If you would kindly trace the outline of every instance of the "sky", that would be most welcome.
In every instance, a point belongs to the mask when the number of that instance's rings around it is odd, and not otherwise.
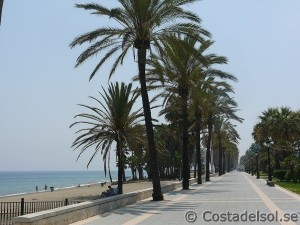
[[[87,104],[91,103],[87,96],[99,96],[100,88],[109,86],[108,75],[111,64],[107,63],[89,83],[89,75],[97,62],[96,58],[75,69],[74,67],[76,59],[84,48],[69,49],[69,45],[74,37],[96,28],[111,25],[113,22],[100,17],[94,16],[83,10],[74,8],[74,4],[90,1],[70,0],[66,1],[54,0],[5,0],[3,8],[2,23],[0,27],[0,171],[65,170],[86,170],[86,164],[93,151],[88,152],[76,161],[79,151],[73,151],[71,145],[76,137],[75,130],[68,127],[75,121],[74,116],[83,110],[77,105],[81,103]],[[234,74],[240,82],[234,84],[235,98],[239,105],[238,115],[244,119],[243,123],[236,126],[241,137],[239,148],[241,156],[248,149],[253,141],[251,134],[259,115],[269,107],[287,106],[294,110],[299,110],[300,58],[300,0],[202,0],[188,7],[201,17],[203,27],[210,31],[215,42],[210,51],[228,57],[229,64],[221,68],[225,71]],[[112,82],[117,81],[130,82],[132,76],[137,74],[137,66],[130,53],[123,64],[112,78]],[[99,154],[97,159],[90,165],[89,170],[103,170],[102,158]],[[116,0],[92,0],[108,7],[116,4]],[[152,113],[157,118],[157,112]]]

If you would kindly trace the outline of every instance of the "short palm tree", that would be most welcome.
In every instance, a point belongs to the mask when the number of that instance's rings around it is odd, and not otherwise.
[[[259,123],[257,123],[254,127],[254,131],[252,134],[254,138],[257,142],[261,143],[265,142],[268,138],[270,138],[274,139],[273,135],[274,127],[278,126],[276,125],[278,124],[274,124],[274,119],[276,114],[277,116],[278,112],[278,109],[276,108],[268,108],[267,110],[263,111],[261,116],[259,116]]]
[[[135,145],[143,141],[143,135],[138,124],[142,119],[142,115],[139,110],[133,112],[133,106],[139,95],[136,91],[132,93],[132,84],[126,85],[123,83],[119,84],[118,82],[114,84],[110,84],[108,91],[103,90],[101,94],[104,103],[93,97],[89,97],[98,103],[100,107],[96,107],[84,105],[80,105],[92,112],[90,113],[83,113],[75,116],[75,118],[80,118],[81,120],[73,123],[70,127],[76,126],[80,126],[80,129],[75,133],[79,134],[73,143],[74,150],[80,149],[80,153],[78,159],[84,152],[92,147],[94,152],[88,163],[88,167],[99,151],[103,155],[104,165],[105,172],[107,164],[109,167],[110,150],[115,143],[116,147],[118,159],[118,182],[119,194],[123,193],[122,183],[123,169],[124,166],[122,161],[123,151],[123,147],[126,146]]]
[[[92,31],[75,38],[69,47],[73,47],[86,43],[93,43],[78,57],[76,65],[77,66],[83,63],[88,59],[105,51],[108,51],[100,60],[90,75],[90,79],[94,76],[101,66],[112,56],[116,53],[120,52],[111,69],[110,76],[114,73],[118,65],[122,64],[124,58],[132,47],[137,50],[137,59],[141,91],[149,149],[149,154],[151,163],[150,167],[152,175],[153,189],[153,200],[163,200],[163,196],[161,190],[157,161],[157,157],[149,99],[147,90],[145,73],[147,52],[152,47],[163,54],[162,44],[170,34],[178,33],[192,36],[197,39],[202,40],[201,35],[209,36],[209,33],[199,26],[201,20],[197,15],[189,11],[182,9],[182,6],[195,2],[195,0],[118,0],[120,7],[109,9],[99,4],[77,4],[76,7],[92,11],[93,14],[107,17],[117,22],[121,26],[101,28]],[[179,22],[174,21],[179,20]]]
[[[256,141],[262,144],[270,137],[274,143],[272,150],[274,150],[275,169],[280,169],[280,162],[286,157],[292,154],[298,146],[299,138],[299,132],[300,128],[299,123],[299,118],[298,114],[287,107],[283,107],[279,108],[270,108],[264,111],[260,117],[259,115],[259,123],[256,124],[252,135]]]

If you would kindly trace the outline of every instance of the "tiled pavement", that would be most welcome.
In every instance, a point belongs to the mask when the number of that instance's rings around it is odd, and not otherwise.
[[[190,186],[190,190],[177,190],[164,195],[165,200],[160,202],[154,202],[149,199],[91,218],[72,225],[96,225],[100,224],[121,225],[134,225],[136,224],[143,225],[162,224],[160,225],[199,224],[213,225],[218,224],[224,225],[237,224],[250,224],[254,225],[259,224],[300,224],[300,196],[291,193],[287,191],[282,191],[280,188],[267,186],[265,180],[257,180],[254,176],[241,172],[232,172],[220,177],[215,177],[209,182],[199,185],[194,185]],[[293,216],[294,221],[285,222],[282,216]],[[274,216],[278,218],[277,222],[264,219],[267,217],[272,220]],[[256,221],[259,216],[260,221]]]

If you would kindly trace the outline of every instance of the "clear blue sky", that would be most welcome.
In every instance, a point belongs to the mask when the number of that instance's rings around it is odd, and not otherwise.
[[[77,152],[73,152],[70,147],[75,137],[74,130],[68,128],[76,114],[82,111],[77,103],[89,103],[87,98],[90,94],[96,97],[101,85],[107,86],[109,63],[102,69],[92,81],[88,83],[88,76],[97,60],[92,60],[77,69],[74,69],[75,60],[83,48],[69,49],[68,45],[74,37],[92,29],[110,24],[108,20],[93,16],[84,11],[73,7],[77,3],[90,1],[29,0],[25,1],[8,0],[4,3],[2,23],[0,31],[0,171],[7,170],[84,170],[89,154],[76,162]],[[300,0],[251,0],[246,1],[236,0],[204,0],[196,3],[192,8],[203,19],[203,26],[211,32],[215,41],[213,52],[228,57],[230,63],[221,69],[234,74],[240,81],[235,85],[236,97],[240,110],[239,115],[246,120],[237,128],[242,138],[239,147],[242,154],[252,144],[251,132],[259,114],[268,107],[281,106],[289,106],[295,110],[299,110],[300,60]],[[130,55],[124,64],[113,77],[112,81],[118,80],[128,82],[138,71]],[[91,166],[90,169],[102,170],[103,166],[101,155]],[[97,1],[111,7],[113,0]]]

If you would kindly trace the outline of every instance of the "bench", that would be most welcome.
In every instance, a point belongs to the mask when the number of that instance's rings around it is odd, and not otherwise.
[[[272,181],[266,180],[268,186],[269,184],[270,187],[274,187],[275,185],[276,184]]]

